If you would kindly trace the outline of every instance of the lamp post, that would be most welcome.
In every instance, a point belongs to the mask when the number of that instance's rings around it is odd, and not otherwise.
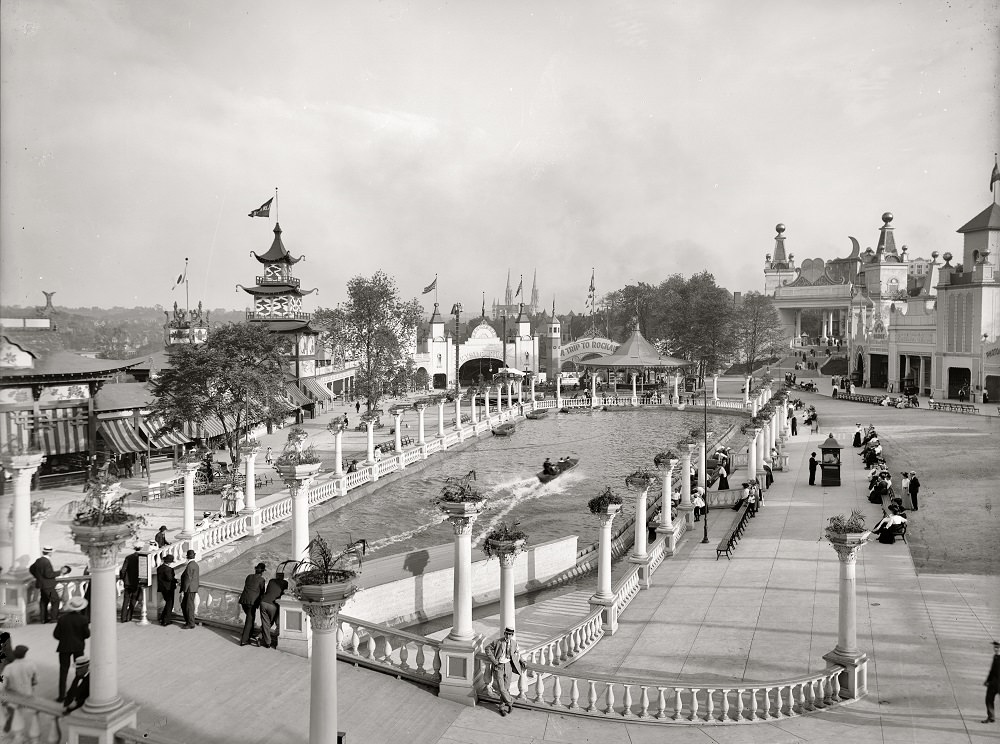
[[[451,312],[455,317],[455,392],[460,394],[459,367],[459,356],[458,352],[459,346],[459,336],[460,314],[463,308],[462,303],[458,302],[453,304]],[[460,420],[458,423],[460,429]]]
[[[705,544],[709,543],[708,530],[709,499],[708,492],[707,459],[707,439],[708,435],[707,424],[707,385],[703,385],[703,441],[705,456],[703,460],[700,464],[703,470],[703,476],[705,484],[705,492],[703,496],[705,504],[702,516],[703,526],[703,538],[701,542]]]
[[[985,377],[985,360],[986,344],[988,337],[988,333],[983,333],[981,338],[980,361],[980,401],[982,402],[986,394]]]

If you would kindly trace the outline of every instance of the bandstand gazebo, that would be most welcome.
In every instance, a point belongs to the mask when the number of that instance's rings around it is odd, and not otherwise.
[[[590,370],[603,369],[616,372],[623,371],[630,375],[641,376],[644,372],[651,371],[661,373],[670,373],[676,375],[681,369],[692,366],[692,362],[661,353],[655,346],[643,337],[637,323],[631,335],[613,354],[595,359],[581,361],[577,364]]]

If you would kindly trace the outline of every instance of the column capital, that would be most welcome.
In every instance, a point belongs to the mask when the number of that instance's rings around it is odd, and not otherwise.
[[[477,514],[462,516],[450,515],[446,518],[452,524],[455,535],[462,535],[471,534],[472,526],[475,521]]]
[[[499,561],[502,569],[508,569],[512,568],[516,560],[518,553],[512,551],[510,552],[503,552],[498,554]]]
[[[602,528],[609,526],[617,515],[618,511],[617,510],[613,512],[601,512],[595,515],[598,517],[600,524]]]
[[[329,603],[303,602],[301,606],[304,612],[308,615],[312,629],[317,632],[329,632],[336,629],[339,613],[342,603],[337,602]]]
[[[46,458],[42,453],[30,453],[32,454],[10,455],[3,455],[0,459],[5,470],[12,471],[14,479],[18,477],[23,473],[33,474]]]
[[[88,526],[74,523],[70,525],[72,539],[80,547],[82,552],[88,556],[92,570],[104,569],[117,567],[117,557],[119,552],[129,540],[133,539],[137,531],[137,524],[134,520],[126,523],[100,526]]]
[[[845,564],[855,564],[857,555],[866,543],[866,539],[859,539],[861,532],[858,536],[850,535],[852,536],[843,535],[838,537],[838,539],[834,539],[828,534],[827,538],[836,552],[840,561]]]
[[[260,450],[260,446],[247,449],[240,448],[238,453],[241,460],[244,464],[248,461],[254,461]]]

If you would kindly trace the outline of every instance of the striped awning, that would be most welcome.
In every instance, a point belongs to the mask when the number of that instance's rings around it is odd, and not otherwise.
[[[222,421],[217,417],[211,417],[186,429],[191,439],[196,438],[201,438],[206,439],[225,435],[225,430]],[[226,415],[226,426],[230,434],[236,432],[236,420],[234,416]]]
[[[323,385],[313,378],[304,378],[301,382],[305,393],[310,396],[319,401],[328,400],[332,400],[332,395]]]
[[[191,441],[192,437],[182,431],[176,430],[172,430],[164,431],[164,422],[162,417],[155,417],[143,421],[142,426],[144,432],[149,441],[149,445],[150,449],[160,449],[168,447],[184,445]]]
[[[135,430],[133,418],[123,418],[119,419],[100,421],[98,431],[110,448],[119,454],[142,452],[147,451],[147,444],[144,437]]]
[[[27,447],[34,439],[46,455],[54,455],[88,451],[88,413],[86,407],[70,407],[41,408],[37,416],[30,410],[8,410],[0,412],[0,441],[4,444],[18,442]]]
[[[293,405],[297,407],[311,405],[315,402],[298,389],[298,388],[294,383],[286,382],[285,387],[287,393]]]

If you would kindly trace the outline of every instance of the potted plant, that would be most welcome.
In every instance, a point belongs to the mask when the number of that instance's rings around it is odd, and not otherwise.
[[[68,502],[64,508],[72,517],[70,526],[75,542],[83,547],[94,544],[123,543],[137,534],[139,527],[145,523],[144,517],[126,511],[125,506],[130,493],[120,493],[120,484],[117,478],[106,473],[91,473],[84,488],[84,498]]]
[[[599,515],[607,514],[612,515],[616,514],[622,507],[623,501],[621,497],[611,491],[611,487],[609,486],[602,492],[588,501],[588,508],[592,514]]]
[[[297,560],[286,560],[279,565],[277,570],[290,573],[295,584],[294,595],[303,602],[317,602],[344,601],[356,592],[358,588],[352,583],[360,574],[364,555],[367,551],[367,541],[363,539],[353,540],[340,553],[335,553],[322,536],[316,535],[307,546],[308,558]]]
[[[625,477],[625,483],[627,487],[637,490],[644,490],[650,487],[656,480],[656,476],[644,469],[640,468]]]
[[[527,536],[525,532],[519,528],[519,522],[507,522],[501,521],[485,534],[482,549],[488,560],[502,555],[516,555],[523,551]]]
[[[485,499],[473,482],[476,480],[476,472],[472,470],[463,476],[454,476],[446,478],[440,494],[434,503],[442,509],[447,515],[458,515],[479,513],[485,505]]]
[[[43,450],[33,444],[26,444],[18,439],[14,439],[4,446],[0,459],[7,469],[24,469],[39,466],[45,459]]]
[[[672,468],[679,459],[679,456],[671,450],[665,450],[667,451],[662,451],[654,456],[654,464],[658,467],[668,466]]]
[[[320,466],[321,459],[314,446],[303,447],[304,443],[309,435],[302,427],[293,427],[287,436],[286,442],[281,453],[273,462],[275,469],[284,477],[305,478],[316,473]]]
[[[195,447],[188,451],[177,460],[178,465],[190,467],[195,466],[200,466],[210,452],[207,448]]]
[[[870,533],[865,526],[865,514],[858,509],[854,509],[848,518],[841,514],[829,518],[825,531],[827,539],[834,543],[853,545],[865,542]]]
[[[49,509],[43,500],[39,499],[40,500],[32,500],[30,506],[30,513],[32,523],[45,519],[48,515]]]

